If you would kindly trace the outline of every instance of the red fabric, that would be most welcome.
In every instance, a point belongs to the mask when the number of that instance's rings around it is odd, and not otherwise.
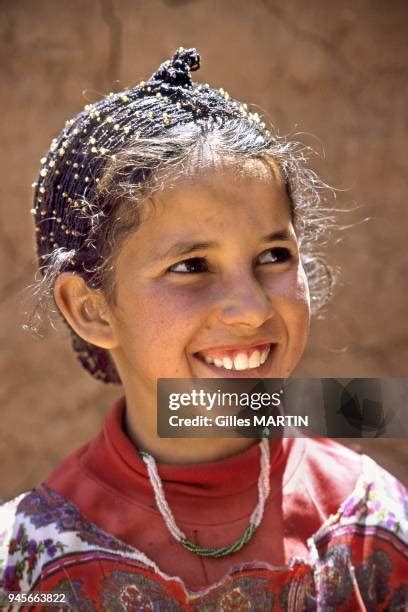
[[[103,431],[93,440],[69,456],[46,480],[46,484],[75,504],[87,518],[112,535],[142,551],[166,573],[179,576],[190,589],[196,589],[213,584],[224,576],[232,565],[254,560],[265,561],[276,567],[285,566],[293,556],[308,557],[306,542],[317,530],[329,515],[336,513],[341,503],[353,490],[361,469],[361,457],[333,441],[296,438],[270,441],[271,455],[271,492],[266,505],[263,521],[250,542],[239,553],[220,559],[203,558],[185,550],[169,533],[162,517],[157,509],[152,488],[143,461],[123,430],[125,398],[120,398],[107,417]],[[220,461],[192,465],[158,464],[165,494],[178,525],[190,539],[201,545],[215,547],[227,545],[236,540],[248,525],[249,518],[257,502],[257,484],[260,465],[258,443],[243,452]]]

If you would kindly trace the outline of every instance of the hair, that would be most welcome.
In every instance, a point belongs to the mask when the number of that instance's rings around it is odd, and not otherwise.
[[[42,278],[33,285],[34,305],[25,326],[38,334],[45,313],[49,314],[55,304],[53,294],[55,280],[63,271],[73,271],[81,275],[90,287],[102,290],[110,303],[115,303],[115,262],[124,240],[139,226],[141,207],[158,190],[163,189],[189,168],[199,173],[213,159],[241,164],[247,160],[272,161],[281,173],[289,198],[292,219],[298,239],[311,293],[312,312],[316,313],[329,299],[333,278],[319,251],[322,244],[334,222],[333,212],[321,204],[321,193],[329,189],[307,165],[312,149],[278,134],[262,122],[257,113],[248,112],[247,106],[231,99],[226,92],[191,83],[190,71],[198,68],[199,58],[194,50],[179,50],[170,62],[165,62],[146,84],[122,94],[112,94],[68,123],[66,129],[53,142],[36,188],[36,208],[32,211],[37,220],[37,242]],[[95,377],[105,382],[120,383],[120,378],[108,351],[86,343],[70,328],[74,348],[82,365]],[[101,113],[103,126],[114,124],[114,131],[122,133],[119,141],[111,131],[101,131]],[[94,155],[84,156],[83,132],[87,139],[86,146]],[[128,112],[124,116],[123,107],[125,101]],[[95,120],[89,127],[89,115]],[[130,131],[134,138],[125,138]],[[69,146],[72,154],[66,159]]]

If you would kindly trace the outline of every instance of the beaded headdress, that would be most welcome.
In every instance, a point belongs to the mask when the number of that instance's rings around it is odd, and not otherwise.
[[[85,276],[103,258],[95,246],[95,242],[89,239],[95,220],[95,208],[109,206],[109,200],[98,200],[98,186],[107,164],[116,154],[141,138],[150,138],[162,133],[167,128],[192,122],[199,123],[246,117],[252,124],[258,124],[261,132],[265,128],[256,113],[250,113],[246,105],[232,99],[225,90],[210,88],[208,84],[197,84],[192,81],[191,73],[200,67],[200,58],[195,49],[179,48],[171,59],[163,63],[148,81],[139,83],[136,87],[117,93],[111,93],[96,103],[86,105],[83,111],[68,121],[59,136],[52,141],[49,151],[41,161],[41,168],[35,188],[33,215],[34,214],[38,257],[41,273],[45,275],[56,253],[70,253],[61,271],[74,271]],[[105,382],[119,383],[120,379],[108,351],[86,343],[70,328],[74,348],[82,365],[95,377]]]

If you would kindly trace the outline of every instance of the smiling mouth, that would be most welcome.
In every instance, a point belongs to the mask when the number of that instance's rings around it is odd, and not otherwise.
[[[264,344],[252,347],[250,349],[222,350],[217,350],[200,353],[196,353],[195,357],[213,368],[217,368],[222,372],[239,371],[241,372],[259,369],[267,360],[272,350],[276,345],[271,343],[269,344]]]

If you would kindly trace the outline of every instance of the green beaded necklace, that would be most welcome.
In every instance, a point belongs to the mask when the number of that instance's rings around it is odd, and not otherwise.
[[[174,517],[165,497],[161,480],[159,476],[156,463],[154,457],[147,452],[141,451],[139,453],[147,468],[148,475],[154,492],[157,506],[165,522],[168,529],[175,539],[185,548],[191,552],[201,556],[220,558],[239,551],[251,540],[263,517],[265,503],[268,497],[270,490],[270,461],[269,444],[267,439],[263,439],[259,445],[261,454],[260,460],[261,466],[258,482],[258,503],[251,515],[249,524],[239,539],[227,546],[215,548],[199,546],[187,538],[185,534],[176,525]]]

